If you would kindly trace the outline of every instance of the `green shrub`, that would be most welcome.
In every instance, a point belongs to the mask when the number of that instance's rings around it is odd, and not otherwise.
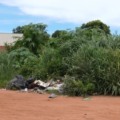
[[[82,96],[80,95],[84,96],[88,95],[93,94],[94,90],[94,84],[90,83],[91,82],[84,83],[84,82],[80,80],[76,80],[75,77],[72,77],[69,76],[65,77],[64,85],[63,88],[64,94],[67,94],[71,96]]]
[[[9,57],[14,61],[14,67],[16,68],[20,68],[31,59],[35,58],[36,56],[32,53],[29,51],[29,49],[22,47],[17,49],[16,49],[12,51],[9,53]]]
[[[37,68],[37,66],[38,62],[39,62],[37,57],[33,56],[28,56],[24,61],[24,63],[19,70],[19,74],[22,74],[23,76],[30,77],[36,77],[34,73],[36,68]]]
[[[12,65],[14,69],[18,71],[19,74],[23,74],[22,75],[27,77],[28,76],[33,76],[33,72],[36,66],[38,61],[38,57],[37,57],[32,53],[29,51],[29,49],[22,47],[17,49],[16,49],[8,53],[9,58],[12,60],[13,65]]]
[[[18,74],[17,73],[17,69],[16,71],[13,66],[13,61],[9,56],[7,53],[0,53],[0,87],[5,87],[8,81],[12,79],[14,75]]]
[[[62,69],[62,65],[61,58],[58,53],[58,51],[53,48],[46,47],[43,51],[38,60],[38,65],[37,63],[34,73],[36,77],[37,75],[37,78],[46,79],[50,77],[60,76],[62,74],[62,70],[60,69]]]
[[[120,50],[118,49],[114,49],[116,50],[100,47],[95,47],[93,43],[92,47],[91,45],[87,45],[80,47],[76,54],[75,53],[72,59],[72,63],[70,71],[69,69],[69,74],[72,74],[72,76],[75,76],[83,81],[88,80],[93,83],[95,84],[95,88],[97,93],[102,94],[119,95],[120,95],[120,75],[119,77],[120,71]]]

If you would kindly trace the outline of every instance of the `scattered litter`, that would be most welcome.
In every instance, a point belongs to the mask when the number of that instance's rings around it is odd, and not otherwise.
[[[6,89],[12,89],[10,90],[15,89],[19,89],[19,90],[27,88],[26,87],[26,82],[22,75],[16,75],[18,76],[14,76],[16,77],[10,81],[7,86]]]
[[[53,93],[51,94],[50,95],[48,98],[56,98],[57,96],[57,95]]]
[[[21,89],[20,92],[28,92],[28,89],[26,87],[25,89]]]
[[[40,80],[35,80],[34,83],[35,84],[41,87],[46,88],[49,86],[50,86],[51,83],[49,82],[46,83]]]
[[[83,100],[87,101],[92,99],[89,97],[85,97]]]
[[[43,82],[42,80],[35,80],[34,78],[30,78],[27,80],[26,81],[22,75],[16,75],[18,76],[14,76],[16,77],[10,81],[7,86],[6,89],[13,90],[20,90],[20,92],[35,92],[41,94],[42,94],[46,91],[49,91],[56,90],[60,93],[62,93],[62,89],[63,83],[59,80],[55,81],[51,80],[47,82]],[[49,97],[49,98],[53,98],[57,96],[55,94],[51,94]]]

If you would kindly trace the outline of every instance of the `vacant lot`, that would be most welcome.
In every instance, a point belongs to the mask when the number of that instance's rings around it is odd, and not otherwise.
[[[0,120],[120,120],[120,97],[108,97],[100,96],[92,97],[89,99],[84,99],[81,97],[74,97],[58,96],[57,98],[51,99],[47,97],[50,96],[46,94],[42,95],[34,93],[23,93],[16,91],[10,91],[0,90]]]

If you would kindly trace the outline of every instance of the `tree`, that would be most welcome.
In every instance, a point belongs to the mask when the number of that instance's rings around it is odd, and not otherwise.
[[[110,34],[110,30],[109,26],[108,26],[99,20],[93,20],[95,21],[91,21],[85,24],[82,24],[81,29],[93,29],[94,28],[99,29],[105,32],[105,34]]]
[[[73,38],[72,37],[71,31],[63,30],[57,30],[52,34],[52,38],[59,38],[65,40]]]
[[[24,27],[25,26],[19,26],[15,28],[11,31],[14,33],[23,33]]]
[[[66,33],[67,35],[67,31],[63,30],[56,30],[52,35],[53,38],[59,38],[65,35]]]
[[[73,31],[65,30],[56,30],[52,35],[52,37],[49,42],[51,46],[51,47],[58,48],[58,46],[59,46],[63,43],[64,43],[69,40],[73,38]]]
[[[37,24],[32,24],[33,23],[20,27],[22,28],[23,36],[20,40],[16,41],[16,42],[13,47],[13,49],[16,49],[22,47],[28,48],[31,52],[37,55],[38,55],[40,50],[41,50],[42,46],[45,45],[45,44],[49,38],[49,35],[46,31],[46,27],[48,27],[44,24],[39,23]],[[17,28],[19,28],[18,26]]]

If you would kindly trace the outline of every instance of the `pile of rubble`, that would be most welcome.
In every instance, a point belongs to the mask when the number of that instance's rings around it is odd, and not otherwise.
[[[36,92],[40,94],[44,93],[46,91],[55,90],[59,92],[60,93],[64,92],[63,91],[62,89],[63,83],[59,80],[56,81],[56,82],[52,80],[48,81],[49,82],[44,82],[41,80],[35,80],[34,78],[30,78],[27,80],[26,81],[22,75],[16,75],[18,76],[14,76],[16,77],[10,81],[7,86],[6,89],[13,90],[13,89],[22,91],[27,92]]]

